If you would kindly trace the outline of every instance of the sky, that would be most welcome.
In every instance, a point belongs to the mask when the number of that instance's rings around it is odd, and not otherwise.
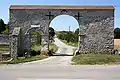
[[[56,17],[51,21],[50,26],[51,27],[52,27],[57,31],[61,31],[66,30],[64,31],[69,31],[69,27],[70,29],[70,31],[75,31],[78,27],[79,29],[79,24],[75,18],[71,16],[67,15],[60,15]]]
[[[115,8],[115,21],[114,28],[119,27],[120,29],[120,0],[1,0],[0,5],[0,18],[2,18],[5,22],[6,24],[9,20],[9,9],[10,5],[73,5],[78,6],[76,5],[80,6],[85,5],[83,6],[87,5],[91,5],[95,6],[95,5],[97,6],[102,5],[106,5],[104,6],[109,5],[113,5]],[[77,23],[78,24],[74,18],[66,16],[64,18],[66,19],[63,19],[63,15],[60,19],[60,17],[54,19],[50,25],[51,26],[55,27],[56,29],[67,30],[68,30],[70,25],[71,29],[72,30],[73,30],[77,27]],[[66,22],[66,20],[70,20],[68,21],[69,23]],[[74,26],[76,27],[73,27]]]

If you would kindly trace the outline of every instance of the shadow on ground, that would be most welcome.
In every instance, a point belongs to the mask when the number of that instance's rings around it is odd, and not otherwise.
[[[57,53],[52,55],[53,56],[74,56],[72,54],[68,54],[62,53]]]

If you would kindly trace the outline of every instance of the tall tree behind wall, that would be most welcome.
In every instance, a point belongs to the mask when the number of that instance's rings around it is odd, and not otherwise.
[[[4,27],[7,25],[5,25],[3,20],[1,18],[0,21],[0,35],[2,32],[3,31],[7,28]]]
[[[114,38],[116,39],[120,39],[120,28],[115,28],[114,31]]]

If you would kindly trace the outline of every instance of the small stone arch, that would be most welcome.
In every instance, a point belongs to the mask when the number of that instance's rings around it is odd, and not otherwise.
[[[25,49],[24,47],[25,50],[24,51],[29,53],[30,55],[31,49],[30,50],[31,46],[29,45],[31,45],[30,38],[30,33],[33,31],[38,31],[42,33],[42,44],[41,42],[42,47],[41,51],[49,51],[49,42],[47,41],[46,40],[44,36],[46,36],[45,33],[44,34],[45,28],[43,29],[44,28],[40,25],[31,25],[31,27],[26,30],[25,35],[25,39],[24,44],[25,42]],[[47,35],[48,39],[49,37],[49,35]]]

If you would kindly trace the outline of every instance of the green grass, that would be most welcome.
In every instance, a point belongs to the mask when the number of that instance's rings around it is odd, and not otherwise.
[[[23,58],[15,59],[11,61],[7,62],[0,62],[0,64],[15,64],[22,63],[35,61],[40,60],[47,58],[47,56],[34,56],[27,58]]]
[[[37,44],[33,44],[35,45],[32,45],[31,50],[40,51],[41,51],[41,45]],[[49,49],[52,50],[54,52],[55,52],[59,49],[58,48],[53,42],[51,44],[50,42]]]
[[[50,43],[50,47],[49,45],[50,50],[53,50],[51,51],[56,52],[58,49],[57,45],[53,44],[55,43]]]
[[[76,56],[73,57],[72,62],[73,60],[73,65],[90,65],[101,64],[99,65],[104,64],[120,64],[120,56],[119,55],[109,54],[93,54],[89,53],[91,54],[83,54]]]
[[[39,44],[34,44],[31,46],[31,50],[40,51],[41,51],[41,45]]]

